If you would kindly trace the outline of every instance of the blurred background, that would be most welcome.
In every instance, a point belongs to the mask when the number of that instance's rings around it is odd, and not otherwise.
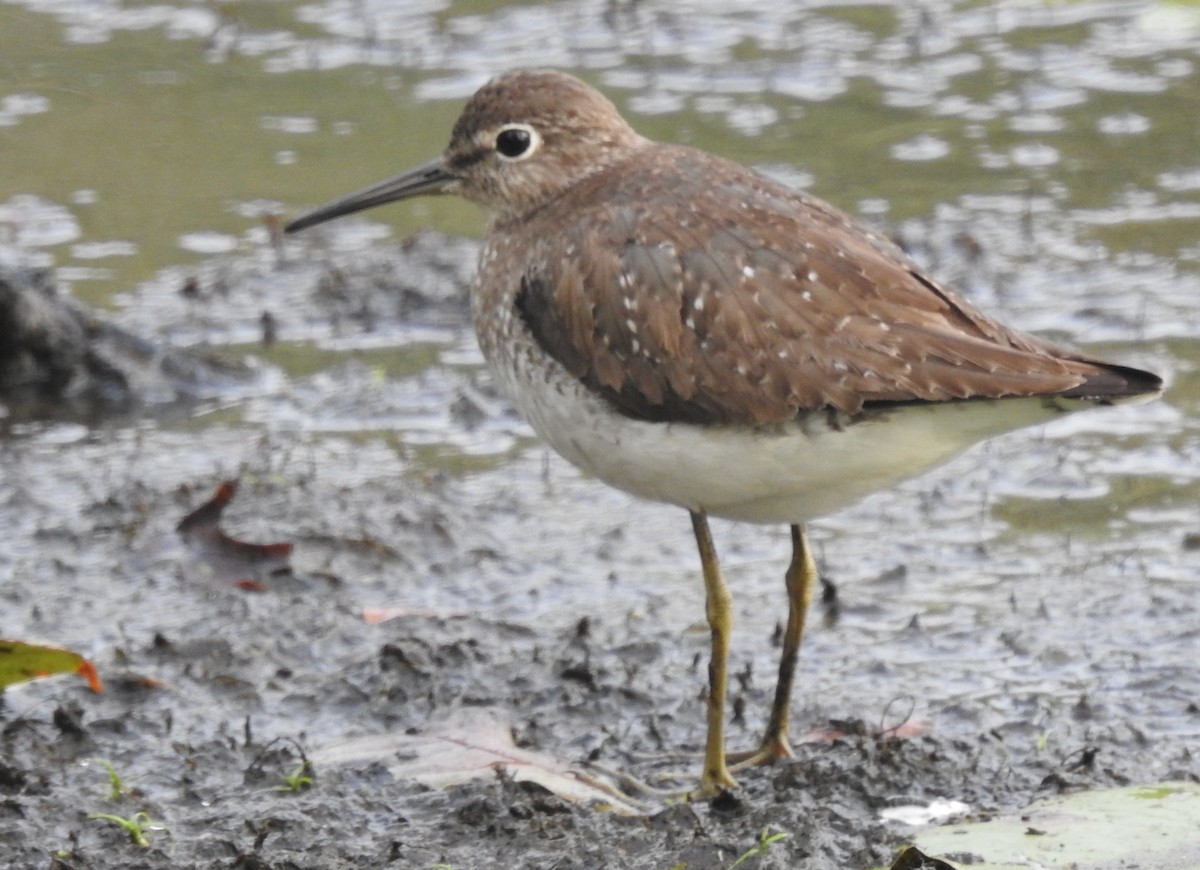
[[[369,0],[171,3],[9,0],[0,5],[0,243],[53,266],[79,297],[102,305],[166,269],[252,249],[266,241],[260,215],[295,212],[439,153],[465,97],[497,71],[520,66],[553,66],[576,73],[604,90],[641,131],[655,138],[690,143],[765,170],[880,224],[945,215],[992,253],[1056,260],[1086,268],[1089,285],[1122,284],[1105,316],[1142,316],[1143,338],[1196,326],[1195,305],[1174,306],[1155,289],[1167,275],[1199,299],[1200,161],[1196,125],[1200,112],[1200,5],[1178,2],[782,3],[577,0],[550,3],[376,2]],[[483,217],[466,203],[428,200],[370,215],[400,236],[425,225],[455,234],[479,234]],[[1096,268],[1101,262],[1126,269],[1117,277]],[[987,238],[1023,224],[1020,237]]]

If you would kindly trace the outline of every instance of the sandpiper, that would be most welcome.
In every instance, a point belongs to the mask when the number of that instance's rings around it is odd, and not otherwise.
[[[712,644],[703,771],[692,797],[709,798],[736,786],[723,743],[731,604],[710,533],[707,516],[790,525],[794,556],[785,574],[789,609],[774,701],[761,745],[732,768],[789,757],[788,712],[795,665],[817,573],[803,524],[941,463],[983,439],[1087,405],[1153,397],[1163,386],[1155,374],[1094,359],[1013,330],[979,312],[924,271],[893,244],[829,204],[701,150],[651,141],[636,133],[604,95],[568,74],[520,69],[492,79],[467,102],[441,157],[312,211],[287,225],[288,232],[381,204],[425,194],[458,194],[489,209],[490,220],[472,291],[473,323],[492,374],[543,439],[576,466],[616,488],[689,510],[700,555]]]

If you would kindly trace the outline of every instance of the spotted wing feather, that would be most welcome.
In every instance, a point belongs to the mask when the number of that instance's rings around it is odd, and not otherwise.
[[[871,403],[1046,395],[1112,397],[1153,390],[1153,376],[1092,361],[1002,326],[926,276],[898,249],[819,200],[785,189],[739,166],[680,147],[653,164],[621,175],[619,184],[606,175],[592,183],[607,186],[603,198],[580,189],[544,210],[538,266],[525,272],[517,299],[519,314],[542,348],[627,416],[654,421],[763,424],[784,421],[806,411],[828,408],[854,415]]]

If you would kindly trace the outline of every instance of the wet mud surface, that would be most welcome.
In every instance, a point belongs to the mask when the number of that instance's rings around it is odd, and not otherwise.
[[[952,798],[980,817],[1062,790],[1195,778],[1200,698],[1193,514],[1162,494],[1191,442],[1168,406],[1102,411],[997,441],[944,468],[814,526],[816,552],[837,597],[814,606],[793,708],[796,760],[743,773],[737,798],[698,805],[672,801],[631,817],[569,801],[541,786],[495,773],[443,789],[397,774],[397,753],[348,765],[322,762],[351,737],[501,731],[519,747],[575,765],[598,764],[649,780],[667,768],[696,775],[703,736],[707,644],[697,560],[683,511],[636,502],[583,478],[536,443],[479,371],[464,298],[474,245],[430,236],[341,258],[320,250],[214,264],[188,293],[129,301],[111,317],[125,329],[255,359],[257,379],[186,403],[153,399],[105,423],[3,419],[0,494],[3,635],[64,643],[93,659],[107,686],[98,696],[70,677],[36,681],[4,695],[0,709],[0,835],[7,867],[729,868],[768,832],[788,834],[739,867],[864,868],[889,865],[911,828],[881,819],[881,809]],[[769,709],[787,530],[715,525],[735,599],[731,745],[752,746]],[[241,482],[220,526],[235,541],[292,544],[290,558],[266,558],[176,530],[227,479]],[[349,353],[318,373],[295,371],[257,342],[265,309],[283,337]],[[160,826],[140,848],[116,825],[88,815],[143,813]],[[101,759],[120,773],[124,794],[114,801]],[[392,618],[374,623],[363,617],[385,607]],[[966,867],[971,855],[940,856]]]

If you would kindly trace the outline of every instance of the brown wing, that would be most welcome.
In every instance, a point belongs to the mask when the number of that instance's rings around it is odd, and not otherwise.
[[[524,274],[516,303],[523,319],[544,350],[631,417],[660,421],[769,423],[786,420],[803,411],[831,408],[855,415],[866,403],[928,401],[1042,395],[1113,397],[1155,390],[1155,376],[1085,359],[1003,326],[927,277],[896,248],[821,201],[787,190],[741,167],[687,148],[670,148],[652,164],[622,175],[618,185],[608,173],[549,207],[540,217],[540,267]]]

